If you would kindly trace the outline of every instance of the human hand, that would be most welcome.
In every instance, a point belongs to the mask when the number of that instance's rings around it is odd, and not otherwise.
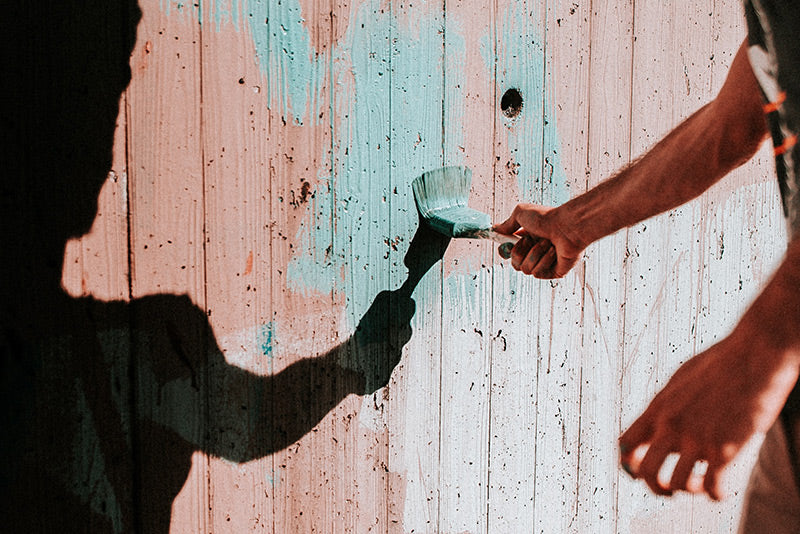
[[[624,469],[635,478],[643,478],[653,492],[660,495],[670,495],[677,490],[708,494],[714,501],[723,498],[722,479],[731,462],[755,433],[767,431],[777,418],[798,377],[798,367],[783,354],[758,341],[759,335],[747,336],[735,331],[731,336],[683,364],[645,411],[620,438],[621,463]],[[665,459],[672,453],[677,453],[679,458],[668,482],[658,477]],[[705,474],[694,470],[697,462],[707,462]]]
[[[503,234],[516,234],[524,237],[513,247],[511,254],[511,263],[513,268],[526,274],[531,274],[537,278],[550,279],[563,277],[577,263],[585,246],[567,234],[558,220],[556,209],[528,204],[519,204],[514,209],[510,217],[502,223],[495,226],[494,230]]]

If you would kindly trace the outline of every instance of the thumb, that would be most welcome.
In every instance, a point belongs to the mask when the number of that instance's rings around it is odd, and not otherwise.
[[[497,232],[502,234],[511,235],[522,227],[520,225],[517,221],[513,213],[508,219],[501,223],[494,225],[493,230]]]
[[[494,230],[500,233],[509,235],[517,232],[520,228],[524,228],[529,235],[538,225],[538,214],[533,210],[533,206],[526,204],[518,204],[514,209],[511,215],[507,220],[500,224],[495,226]]]

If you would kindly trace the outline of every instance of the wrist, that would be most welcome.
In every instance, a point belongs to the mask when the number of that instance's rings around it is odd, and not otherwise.
[[[797,335],[792,331],[792,327],[795,323],[788,317],[792,314],[775,313],[775,309],[766,309],[757,301],[742,318],[729,337],[735,343],[743,347],[747,347],[747,353],[764,365],[773,365],[777,367],[792,367],[800,370],[800,342]]]
[[[592,222],[586,216],[585,210],[582,210],[578,204],[571,201],[550,210],[546,215],[550,220],[549,222],[550,226],[563,236],[565,240],[571,244],[579,253],[585,250],[589,245],[602,236],[596,236],[592,234]]]

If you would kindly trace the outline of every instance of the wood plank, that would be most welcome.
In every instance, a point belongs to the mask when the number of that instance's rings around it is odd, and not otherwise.
[[[494,243],[472,240],[452,240],[443,261],[445,279],[442,288],[441,375],[439,465],[439,532],[482,532],[488,529],[487,509],[489,505],[490,359],[493,314],[491,265],[495,256]],[[489,3],[445,2],[442,7],[443,48],[441,91],[443,108],[442,127],[442,148],[445,165],[464,165],[472,169],[472,185],[468,200],[470,206],[492,215],[494,191],[493,130],[495,106],[492,25],[495,8]]]
[[[208,473],[210,530],[216,532],[272,531],[274,527],[274,483],[272,451],[274,418],[271,397],[275,392],[270,380],[273,366],[274,307],[272,301],[272,219],[269,163],[277,149],[269,140],[269,126],[275,117],[270,113],[266,80],[253,53],[253,38],[248,26],[248,11],[236,3],[225,12],[220,4],[203,14],[202,45],[203,143],[206,209],[207,305],[220,352],[210,355],[208,425],[210,454]]]
[[[578,405],[575,394],[578,390],[579,348],[580,338],[573,333],[579,331],[581,291],[574,276],[561,282],[540,281],[509,270],[498,275],[511,277],[507,283],[495,284],[507,294],[495,295],[496,310],[517,310],[522,317],[506,317],[502,323],[513,352],[520,351],[528,357],[520,361],[518,372],[527,379],[520,384],[520,377],[514,377],[512,382],[522,393],[516,402],[526,404],[505,408],[510,413],[516,413],[524,431],[511,434],[505,439],[522,442],[516,453],[520,472],[515,477],[528,477],[532,486],[519,492],[525,502],[533,501],[517,520],[528,523],[528,530],[568,532],[576,513]],[[505,168],[502,191],[511,191],[516,184],[517,198],[507,196],[502,209],[506,217],[517,200],[548,205],[558,204],[566,200],[568,183],[560,161],[560,142],[552,109],[553,101],[548,76],[551,67],[547,61],[547,5],[535,2],[508,4],[498,19],[498,95],[511,87],[518,87],[523,97],[522,113],[509,124],[498,115],[497,154]],[[534,458],[525,458],[525,451],[533,451]]]
[[[622,231],[591,246],[585,253],[583,358],[581,389],[581,441],[579,499],[579,514],[576,531],[592,530],[621,532],[616,521],[617,489],[619,470],[617,443],[620,428],[619,413],[620,398],[619,387],[624,340],[624,317],[625,313],[624,280],[626,232]],[[632,81],[633,29],[633,1],[606,2],[592,9],[589,15],[590,35],[586,85],[588,105],[588,121],[586,135],[586,188],[592,188],[630,160],[630,125],[631,109],[629,99]]]
[[[531,531],[534,525],[536,482],[536,391],[538,380],[538,350],[534,332],[538,314],[537,283],[512,269],[509,262],[494,256],[492,278],[492,325],[488,334],[491,344],[491,403],[489,445],[489,483],[488,532],[516,532]],[[532,201],[531,185],[525,194],[523,185],[538,179],[543,159],[541,143],[544,111],[543,107],[545,34],[538,23],[543,19],[544,7],[533,7],[532,2],[498,4],[490,19],[488,34],[493,50],[490,67],[494,69],[491,106],[494,129],[492,164],[495,178],[493,212],[495,222],[505,220],[518,202]],[[522,109],[513,117],[513,108],[503,109],[504,95],[516,89],[522,97]]]
[[[417,279],[412,295],[414,315],[410,322],[411,336],[403,352],[403,357],[388,389],[387,420],[389,436],[389,532],[436,531],[440,529],[441,503],[440,447],[442,442],[441,406],[443,306],[441,257],[444,252],[444,241],[419,224],[410,183],[423,173],[442,166],[444,74],[445,21],[441,1],[409,4],[393,2],[390,7],[393,24],[391,30],[390,128],[392,188],[391,205],[391,235],[403,238],[393,259],[391,285],[396,288],[404,278]],[[405,266],[396,263],[402,256]]]
[[[645,222],[628,231],[629,260],[627,264],[624,365],[622,378],[623,426],[627,427],[661,388],[691,347],[690,312],[695,305],[695,293],[690,289],[679,291],[672,288],[691,288],[690,278],[696,252],[690,207],[676,209],[668,215]],[[676,20],[672,6],[636,5],[634,24],[635,34],[632,103],[632,157],[642,153],[699,106],[704,79],[702,70],[693,79],[684,69],[709,48],[711,38],[708,14],[714,7],[707,3],[695,6]],[[647,525],[667,525],[667,517],[674,518],[680,530],[689,530],[691,520],[687,508],[691,506],[683,494],[672,500],[661,499],[651,494],[644,485],[625,477],[621,478],[618,511],[620,528],[635,530]]]
[[[199,21],[196,6],[154,0],[141,3],[142,17],[132,61],[132,78],[128,93],[128,157],[131,242],[131,287],[135,305],[132,318],[135,366],[135,400],[137,423],[133,446],[139,462],[137,527],[142,530],[165,531],[170,525],[192,531],[207,530],[207,507],[206,456],[192,453],[203,448],[206,418],[205,359],[208,331],[205,311],[204,197],[202,168]]]

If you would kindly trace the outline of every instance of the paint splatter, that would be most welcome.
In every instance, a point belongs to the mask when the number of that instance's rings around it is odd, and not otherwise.
[[[245,276],[251,274],[253,269],[253,262],[254,260],[253,251],[250,251],[246,260],[246,264],[245,268],[244,273]]]

